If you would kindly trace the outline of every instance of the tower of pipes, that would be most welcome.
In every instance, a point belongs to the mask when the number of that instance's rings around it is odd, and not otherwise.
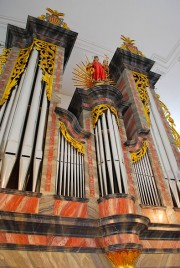
[[[78,34],[70,30],[65,22],[63,13],[47,9],[49,13],[36,18],[28,16],[26,30],[8,24],[6,43],[6,47],[1,58],[0,93],[0,251],[0,267],[82,268],[139,267],[148,268],[159,267],[180,267],[180,137],[174,127],[174,123],[166,106],[155,93],[154,86],[160,76],[150,70],[155,63],[143,55],[129,38],[123,37],[124,42],[121,48],[117,48],[108,68],[108,77],[103,81],[95,81],[88,77],[87,68],[79,67],[76,72],[76,77],[80,74],[80,81],[86,81],[87,89],[77,87],[67,110],[61,108],[60,96],[63,73]]]

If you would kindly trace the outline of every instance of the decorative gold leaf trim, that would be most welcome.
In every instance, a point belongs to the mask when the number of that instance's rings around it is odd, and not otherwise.
[[[134,268],[137,261],[141,253],[141,251],[139,250],[133,250],[129,249],[131,250],[122,250],[112,251],[105,253],[105,255],[111,262],[114,266],[116,268]]]
[[[123,36],[125,35],[121,35],[121,39],[124,41],[123,44],[119,47],[122,49],[130,51],[131,53],[139,55],[144,57],[144,54],[136,47],[134,42],[136,41],[131,39],[128,37]]]
[[[136,152],[130,152],[132,163],[136,163],[137,162],[146,154],[148,147],[148,143],[145,139],[142,143],[142,147]]]
[[[59,128],[62,134],[67,141],[76,149],[77,149],[77,151],[83,154],[85,153],[85,145],[82,143],[74,139],[68,132],[65,125],[62,121],[59,121]]]
[[[46,82],[46,92],[48,100],[50,101],[52,97],[52,88],[54,73],[54,69],[55,61],[57,46],[53,44],[42,41],[38,39],[34,39],[34,43],[35,47],[40,53],[40,60],[39,65],[43,72],[43,75],[42,80]]]
[[[135,81],[136,87],[138,92],[143,105],[143,108],[146,119],[148,123],[148,126],[150,126],[151,122],[150,123],[149,110],[149,106],[148,108],[149,102],[149,96],[147,90],[147,88],[149,85],[148,77],[145,75],[132,71],[133,77]]]
[[[177,147],[180,151],[180,134],[176,131],[175,126],[176,126],[174,121],[169,110],[165,104],[160,100],[160,97],[157,93],[156,96],[157,97],[161,107],[163,111],[165,117],[168,123],[172,134],[176,144]]]
[[[5,89],[2,97],[0,101],[0,106],[2,106],[6,101],[8,99],[11,92],[12,88],[16,86],[19,79],[21,75],[24,71],[26,64],[29,58],[30,53],[32,49],[33,45],[30,46],[30,47],[23,49],[20,50],[17,58],[13,68],[9,79]]]
[[[4,66],[8,58],[9,54],[11,50],[12,49],[7,49],[5,47],[2,51],[2,54],[0,54],[0,74],[2,74],[3,66],[3,64]]]
[[[99,116],[101,116],[106,110],[110,109],[113,114],[115,115],[118,126],[120,125],[119,121],[118,114],[117,110],[112,106],[108,104],[101,104],[96,106],[95,106],[92,111],[92,120],[93,128],[95,128],[95,126],[98,120]]]
[[[51,8],[46,8],[46,10],[50,13],[46,13],[46,15],[43,14],[38,17],[38,19],[49,22],[50,23],[64,28],[70,30],[70,29],[67,24],[68,23],[64,22],[64,13],[62,13],[56,10],[52,10]]]

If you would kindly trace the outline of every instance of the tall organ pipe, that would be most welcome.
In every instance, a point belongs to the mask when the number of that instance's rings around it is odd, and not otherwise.
[[[1,180],[1,187],[4,188],[6,187],[8,182],[15,163],[17,156],[21,139],[23,129],[27,110],[30,96],[36,70],[38,56],[38,52],[34,49],[32,52],[28,65],[25,78],[23,83],[23,87],[20,95],[16,111],[13,120],[12,125],[5,150],[5,155],[3,159],[2,169]]]
[[[98,120],[97,127],[98,136],[99,140],[100,154],[101,163],[103,178],[103,180],[105,188],[105,195],[109,194],[108,193],[107,186],[107,182],[106,169],[105,164],[104,149],[102,137],[102,133],[100,120]]]
[[[6,144],[10,129],[14,116],[16,108],[17,108],[17,105],[22,88],[23,83],[25,76],[25,75],[26,69],[22,76],[20,80],[20,83],[17,89],[15,88],[12,93],[14,92],[15,96],[15,98],[13,100],[13,104],[11,108],[11,112],[7,120],[4,117],[3,123],[3,125],[5,120],[5,126],[6,124],[5,131],[1,130],[3,134],[3,138],[1,140],[1,152],[4,152]]]
[[[35,192],[37,181],[38,176],[43,155],[43,143],[45,128],[46,123],[47,109],[48,103],[45,90],[44,89],[43,98],[41,111],[39,123],[37,136],[35,150],[34,156],[33,171],[33,192]]]
[[[127,178],[127,174],[126,169],[124,163],[124,158],[123,151],[120,139],[119,130],[117,124],[116,119],[113,113],[112,116],[112,120],[114,129],[114,133],[117,149],[118,154],[120,161],[120,163],[122,178],[125,191],[125,193],[128,193]]]
[[[20,160],[19,175],[18,190],[23,190],[23,189],[26,179],[29,167],[31,161],[34,144],[36,129],[38,117],[38,113],[40,105],[42,91],[41,82],[42,76],[42,72],[40,68],[39,67],[36,79],[35,86],[32,99],[29,113],[26,127],[22,146]]]
[[[118,163],[122,160],[120,158],[119,160],[117,149],[117,145],[115,139],[115,133],[113,124],[114,122],[112,120],[111,114],[108,108],[107,114],[107,118],[109,127],[110,139],[112,150],[113,159],[116,175],[118,184],[119,192],[122,193],[121,176],[120,164]]]
[[[103,184],[102,172],[101,167],[100,151],[99,142],[97,127],[95,127],[95,131],[96,145],[97,151],[96,149],[97,153],[97,161],[99,174],[100,184],[100,189],[102,197],[104,195]]]
[[[108,131],[105,117],[105,113],[103,113],[102,118],[103,133],[102,137],[104,140],[105,149],[106,155],[106,161],[108,170],[109,180],[110,178],[111,193],[114,194],[114,183],[113,176],[112,163],[110,147],[108,135]]]

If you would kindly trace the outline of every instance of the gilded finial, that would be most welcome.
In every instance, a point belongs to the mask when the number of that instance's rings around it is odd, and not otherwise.
[[[53,24],[64,28],[69,30],[70,29],[67,24],[67,23],[64,22],[64,13],[60,12],[56,10],[52,10],[51,8],[46,8],[46,10],[50,13],[46,13],[46,15],[44,15],[44,14],[38,17],[41,20],[46,21]]]
[[[124,41],[122,45],[119,47],[122,49],[127,50],[134,54],[136,54],[144,57],[144,54],[136,47],[134,41],[135,43],[135,40],[128,38],[130,37],[126,37],[123,35],[121,35],[121,39]]]

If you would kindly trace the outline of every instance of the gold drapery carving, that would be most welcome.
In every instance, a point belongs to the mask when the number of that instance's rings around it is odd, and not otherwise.
[[[46,92],[48,100],[50,101],[52,96],[52,88],[54,72],[54,67],[56,52],[57,46],[53,44],[43,41],[36,39],[34,39],[34,43],[35,47],[40,53],[40,60],[39,65],[43,72],[43,75],[42,80],[46,82]]]
[[[147,76],[133,71],[132,73],[135,81],[136,87],[138,91],[141,101],[142,101],[144,113],[149,126],[150,126],[150,124],[149,109],[148,105],[149,103],[149,96],[147,90],[147,88],[149,85],[148,77]]]
[[[9,54],[11,50],[12,49],[8,49],[4,48],[2,51],[2,54],[0,54],[0,75],[1,75],[3,67],[3,66],[6,62],[8,58]]]
[[[59,121],[59,128],[62,134],[67,141],[76,149],[77,149],[77,151],[83,154],[85,153],[85,145],[82,143],[74,139],[68,132],[65,125],[62,121]]]
[[[176,144],[177,147],[180,151],[180,134],[176,131],[175,126],[176,126],[174,121],[171,116],[171,114],[169,110],[165,104],[160,100],[160,97],[157,93],[156,95],[157,97],[161,107],[163,111],[165,117],[168,123],[172,134]]]
[[[148,147],[148,143],[145,139],[142,143],[142,145],[140,149],[138,151],[134,152],[130,152],[132,163],[135,163],[139,161],[144,156],[147,151]]]
[[[140,250],[120,250],[118,251],[112,251],[105,253],[106,256],[113,264],[115,268],[134,268],[139,256],[140,256],[141,252]]]
[[[101,116],[106,110],[110,109],[113,114],[115,115],[118,126],[120,125],[119,121],[118,114],[117,110],[112,106],[108,104],[101,104],[96,106],[95,106],[92,111],[92,118],[93,128],[95,128],[95,126],[98,120],[99,116]]]
[[[26,66],[26,64],[29,58],[30,53],[32,49],[33,45],[30,46],[30,47],[23,49],[20,50],[17,58],[13,68],[9,79],[5,89],[2,97],[0,101],[0,106],[2,106],[6,101],[8,99],[11,92],[12,88],[16,86],[19,79],[21,75],[24,71]]]

